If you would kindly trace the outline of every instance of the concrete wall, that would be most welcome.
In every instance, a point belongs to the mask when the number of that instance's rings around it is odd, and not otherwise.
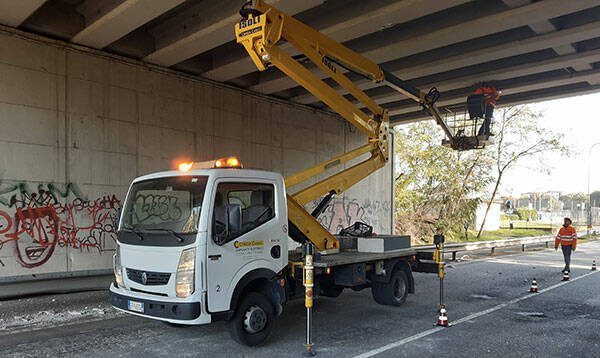
[[[286,176],[365,143],[365,138],[334,115],[275,100],[110,56],[77,49],[35,37],[0,33],[0,277],[110,269],[115,243],[115,234],[112,220],[132,178],[151,172],[173,168],[177,159],[207,160],[229,155],[239,155],[247,168],[258,168],[280,172]],[[320,221],[334,232],[358,220],[373,224],[378,233],[389,233],[391,229],[391,171],[389,166],[351,190],[342,198],[336,200]]]

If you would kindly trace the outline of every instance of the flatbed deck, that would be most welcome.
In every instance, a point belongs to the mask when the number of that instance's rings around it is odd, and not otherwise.
[[[385,259],[400,257],[405,257],[414,255],[418,252],[416,248],[408,248],[406,249],[402,249],[380,253],[375,253],[359,252],[356,250],[343,250],[338,253],[325,255],[317,255],[314,260],[314,266],[320,268],[332,267],[342,265],[358,263],[374,261]],[[301,261],[301,253],[297,252],[289,252],[289,261]]]

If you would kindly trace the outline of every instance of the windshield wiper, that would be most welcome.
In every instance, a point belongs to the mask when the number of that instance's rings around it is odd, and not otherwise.
[[[145,229],[145,231],[160,231],[167,232],[173,235],[178,241],[179,242],[183,242],[185,239],[179,234],[173,230],[172,229],[160,228],[153,228],[149,229]]]
[[[137,230],[132,228],[122,228],[121,231],[131,232],[137,235],[137,236],[140,240],[144,240],[144,238],[140,231]]]

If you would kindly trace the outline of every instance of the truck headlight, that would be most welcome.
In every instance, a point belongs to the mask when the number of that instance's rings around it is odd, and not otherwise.
[[[114,257],[113,255],[113,267],[115,278],[116,284],[117,282],[118,287],[123,287],[123,283],[122,270],[120,258],[120,249],[118,244],[116,250]]]
[[[191,248],[183,251],[180,258],[178,268],[176,275],[176,285],[175,289],[177,297],[184,298],[190,296],[194,291],[195,265],[195,248]]]

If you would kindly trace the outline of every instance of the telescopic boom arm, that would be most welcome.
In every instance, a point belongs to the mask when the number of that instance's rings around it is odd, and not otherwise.
[[[326,104],[361,131],[368,137],[367,144],[296,174],[286,178],[285,183],[288,188],[303,182],[362,155],[370,153],[370,158],[312,185],[292,195],[287,196],[290,236],[301,243],[309,239],[319,251],[339,251],[339,242],[309,213],[302,206],[324,195],[333,193],[340,194],[386,164],[389,158],[389,145],[388,141],[389,117],[387,112],[345,76],[342,69],[359,74],[377,83],[383,83],[421,104],[443,129],[451,143],[455,137],[440,115],[434,103],[439,95],[435,89],[426,94],[408,83],[383,70],[379,65],[353,51],[266,3],[262,0],[255,0],[247,3],[239,12],[244,18],[234,26],[237,42],[243,45],[260,71],[265,70],[271,63]],[[301,64],[280,49],[279,45],[282,40],[287,41],[342,87],[367,109],[369,113],[363,112],[360,107],[351,102]]]

